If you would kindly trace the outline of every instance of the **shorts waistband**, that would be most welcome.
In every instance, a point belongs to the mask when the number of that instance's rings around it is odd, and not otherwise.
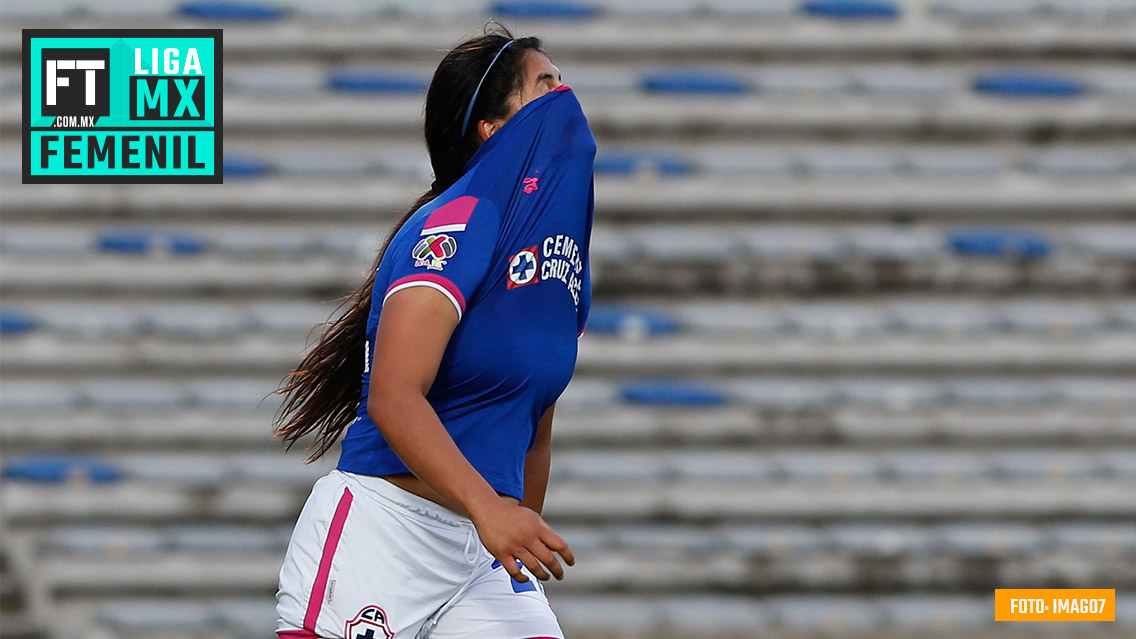
[[[338,473],[344,480],[361,488],[376,498],[433,520],[456,527],[472,526],[471,520],[452,510],[434,502],[409,492],[378,476],[362,475],[333,469],[332,473]]]

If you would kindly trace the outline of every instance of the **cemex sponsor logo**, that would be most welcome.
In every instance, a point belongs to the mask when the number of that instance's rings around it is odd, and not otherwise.
[[[222,114],[221,107],[222,33],[220,29],[24,29],[23,38],[23,183],[220,183],[222,179]]]

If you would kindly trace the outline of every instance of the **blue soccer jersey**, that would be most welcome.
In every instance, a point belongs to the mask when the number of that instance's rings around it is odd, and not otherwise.
[[[424,285],[438,290],[452,302],[460,317],[427,398],[463,454],[497,492],[522,498],[525,457],[534,440],[539,419],[556,400],[570,380],[575,365],[578,336],[583,332],[591,299],[588,251],[593,211],[593,169],[596,143],[574,93],[564,85],[524,106],[475,152],[463,177],[434,200],[414,213],[393,238],[377,270],[367,331],[367,357],[358,416],[345,435],[339,470],[375,476],[408,472],[366,412],[374,341],[383,303],[394,291]]]

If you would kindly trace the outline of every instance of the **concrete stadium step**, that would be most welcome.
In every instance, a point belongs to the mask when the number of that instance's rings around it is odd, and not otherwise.
[[[596,182],[597,207],[604,221],[685,220],[691,212],[724,220],[750,219],[817,220],[876,220],[902,216],[906,219],[991,221],[1052,220],[1122,220],[1136,197],[1132,179],[1060,180],[1024,173],[977,180],[948,180],[902,176],[883,176],[855,180],[819,177],[796,179],[732,179],[728,176],[706,176],[677,180],[648,180],[649,189],[637,180],[600,176]],[[147,189],[117,185],[51,185],[33,190],[6,188],[0,200],[10,221],[74,220],[78,210],[89,220],[91,215],[111,213],[149,222],[183,222],[187,219],[300,220],[318,215],[320,219],[375,223],[376,210],[388,220],[375,226],[381,234],[427,187],[429,182],[368,176],[347,176],[324,179],[271,176],[242,181],[239,198],[229,188],[208,186],[152,185]]]
[[[644,344],[615,338],[586,337],[581,340],[577,371],[582,374],[635,375],[684,375],[842,371],[957,373],[996,370],[1007,373],[1131,373],[1136,371],[1136,334],[1129,332],[1107,332],[1058,340],[1042,336],[1013,336],[977,337],[962,343],[903,336],[845,340],[779,337],[774,339],[685,336],[654,339]],[[7,374],[41,375],[65,371],[71,375],[99,372],[127,375],[157,368],[192,373],[284,374],[301,357],[306,342],[301,338],[245,337],[209,340],[145,337],[113,342],[92,342],[35,335],[5,342],[3,363]]]

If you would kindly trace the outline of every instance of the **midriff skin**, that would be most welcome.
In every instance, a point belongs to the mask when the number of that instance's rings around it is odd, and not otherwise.
[[[455,511],[462,512],[462,510],[448,503],[442,496],[413,474],[399,474],[385,475],[381,477],[400,488],[418,496]],[[519,502],[516,498],[498,493],[501,498],[511,504],[518,506]]]

